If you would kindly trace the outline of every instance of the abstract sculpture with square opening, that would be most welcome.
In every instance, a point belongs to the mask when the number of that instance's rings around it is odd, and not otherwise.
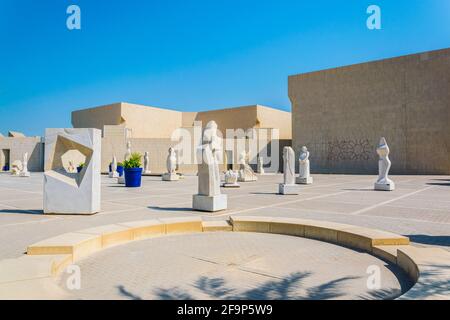
[[[222,150],[220,139],[217,135],[217,125],[215,121],[210,121],[204,129],[202,139],[202,145],[197,148],[197,158],[199,162],[198,169],[198,194],[193,196],[193,209],[196,210],[210,212],[214,212],[227,209],[227,195],[221,194],[220,185],[220,175],[218,161],[218,154],[216,154]]]
[[[44,189],[44,213],[49,214],[75,214],[84,215],[98,213],[100,209],[101,177],[100,173],[101,163],[101,131],[97,129],[71,129],[54,128],[45,130],[45,156]],[[69,172],[70,163],[84,163],[83,169],[78,173]]]

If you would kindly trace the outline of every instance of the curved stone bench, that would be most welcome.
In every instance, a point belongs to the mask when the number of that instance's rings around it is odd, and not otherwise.
[[[450,251],[434,248],[417,248],[410,245],[407,237],[383,231],[330,222],[288,218],[256,217],[233,217],[228,221],[204,221],[200,218],[188,217],[184,218],[170,218],[121,223],[91,228],[65,234],[38,242],[29,246],[26,255],[17,259],[0,261],[0,299],[63,299],[67,294],[55,283],[54,278],[63,271],[65,267],[99,250],[131,241],[142,240],[169,234],[224,231],[269,233],[310,238],[335,244],[366,252],[396,264],[402,268],[416,283],[401,299],[450,299],[449,285],[450,281]]]

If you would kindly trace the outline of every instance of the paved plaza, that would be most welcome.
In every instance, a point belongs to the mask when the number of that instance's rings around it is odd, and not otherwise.
[[[412,285],[398,267],[384,262],[368,254],[323,242],[302,238],[271,234],[219,232],[215,233],[178,235],[141,241],[106,249],[79,262],[82,277],[81,290],[67,290],[70,299],[95,299],[99,297],[103,299],[234,299],[268,300],[279,299],[382,299],[396,298]],[[381,271],[381,288],[374,292],[367,288],[367,266],[378,266]],[[69,275],[63,272],[60,282],[61,287],[65,288]]]
[[[256,183],[241,183],[241,189],[222,189],[228,196],[228,211],[211,214],[192,211],[192,196],[197,190],[197,176],[186,176],[178,182],[164,182],[157,176],[143,176],[142,188],[127,188],[102,175],[102,213],[90,216],[42,215],[43,174],[33,172],[31,178],[20,178],[5,174],[0,174],[0,260],[19,257],[24,253],[28,245],[64,233],[107,224],[167,217],[201,216],[205,220],[223,220],[235,215],[250,216],[291,217],[337,222],[394,232],[409,237],[415,246],[435,246],[450,250],[450,176],[391,176],[398,188],[393,192],[373,192],[375,176],[343,175],[314,175],[314,184],[301,187],[300,196],[282,196],[277,194],[278,184],[283,180],[281,175],[261,175]],[[171,236],[147,240],[107,249],[80,261],[85,286],[73,297],[90,298],[177,298],[188,297],[199,298],[233,298],[238,297],[261,298],[283,297],[305,299],[313,297],[315,289],[329,286],[331,294],[327,298],[389,298],[408,287],[404,278],[390,265],[367,254],[312,240],[277,235],[218,233]],[[366,268],[372,264],[379,265],[384,279],[382,295],[371,297],[361,284],[365,284]],[[292,281],[288,294],[273,289],[264,291],[267,286],[271,288],[287,287]],[[335,289],[334,281],[338,281],[340,290]],[[209,286],[222,292],[221,297]],[[167,276],[169,271],[180,276]],[[152,285],[142,279],[152,279]],[[98,270],[106,270],[102,275]]]

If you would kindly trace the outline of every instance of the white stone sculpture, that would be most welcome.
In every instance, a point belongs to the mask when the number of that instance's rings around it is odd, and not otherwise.
[[[379,164],[378,162],[379,170],[379,174],[377,182],[375,184],[375,190],[387,191],[391,191],[395,190],[395,183],[388,178],[389,171],[391,167],[391,162],[389,156],[390,150],[385,138],[381,138],[381,139],[377,149],[377,153],[379,156]]]
[[[259,175],[263,175],[265,174],[264,165],[264,158],[262,157],[258,157],[258,162],[257,173],[261,174]]]
[[[230,169],[225,174],[225,182],[223,186],[225,188],[240,188],[240,186],[238,183],[238,173]]]
[[[69,165],[67,169],[68,172],[71,173],[75,173],[77,172],[72,160],[69,160]]]
[[[193,209],[196,210],[210,212],[214,212],[227,209],[227,195],[221,194],[220,185],[220,176],[218,160],[218,153],[222,152],[222,148],[220,139],[217,135],[217,125],[215,121],[210,121],[206,126],[203,132],[202,141],[202,145],[197,148],[197,158],[199,162],[198,169],[198,194],[193,196]]]
[[[69,128],[71,129],[46,129],[45,136],[44,193],[44,213],[51,214],[75,214],[86,215],[96,213],[100,211],[101,176],[100,174],[101,164],[101,130],[93,129]],[[62,160],[62,156],[71,150],[76,150],[82,154],[85,158],[83,170],[79,173],[68,173],[63,166]]]
[[[23,164],[22,166],[22,161],[18,160],[15,160],[11,165],[11,175],[16,176],[20,176],[21,170],[22,172]]]
[[[144,174],[151,174],[150,168],[150,164],[149,153],[146,151],[144,155]]]
[[[20,177],[30,177],[30,172],[28,170],[28,154],[26,151],[23,156],[22,167],[22,169],[20,173]]]
[[[240,166],[238,182],[252,182],[257,181],[257,177],[252,168],[248,165],[247,160],[247,154],[244,150],[240,155],[239,162]]]
[[[111,172],[109,172],[109,177],[112,178],[117,178],[119,177],[119,173],[117,171],[117,161],[116,156],[113,156],[111,164]]]
[[[168,156],[166,161],[167,173],[162,174],[162,180],[165,181],[178,181],[180,177],[176,174],[177,158],[175,150],[171,147],[170,147],[168,151]]]
[[[313,183],[313,179],[310,175],[310,163],[309,158],[310,154],[306,146],[303,146],[301,150],[300,156],[299,159],[299,177],[297,177],[296,182],[298,184],[311,184]]]
[[[290,147],[284,147],[283,152],[283,169],[284,173],[283,176],[284,180],[282,184],[279,185],[279,193],[285,195],[297,195],[299,192],[299,186],[295,182],[295,155],[294,150]]]
[[[124,156],[124,160],[128,160],[131,156],[132,152],[131,151],[131,142],[129,141],[127,141],[126,148],[126,152]]]
[[[124,161],[128,160],[131,156],[132,155],[131,146],[131,142],[129,141],[127,141],[126,146],[126,152],[124,156]],[[125,171],[123,175],[118,177],[118,184],[125,184]]]

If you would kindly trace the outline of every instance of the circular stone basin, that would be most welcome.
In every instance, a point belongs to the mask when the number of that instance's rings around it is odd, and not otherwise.
[[[69,274],[63,272],[59,279],[59,284],[73,299],[263,299],[389,299],[397,297],[406,291],[411,285],[409,279],[395,265],[387,263],[368,254],[324,242],[303,238],[272,234],[219,232],[177,235],[168,236],[133,242],[103,250],[78,262],[81,269],[81,290],[67,290],[66,285]],[[379,266],[381,286],[378,290],[368,289],[367,282],[371,274],[367,273],[369,266]]]

